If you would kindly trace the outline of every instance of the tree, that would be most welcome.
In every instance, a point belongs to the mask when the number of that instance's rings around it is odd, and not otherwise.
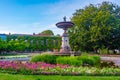
[[[6,41],[3,41],[0,37],[0,53],[4,53],[2,52],[6,51],[7,45]]]
[[[71,20],[75,23],[75,27],[72,28],[68,30],[68,32],[70,35],[70,42],[72,49],[85,51],[89,51],[93,50],[97,52],[98,49],[102,49],[103,45],[106,48],[113,48],[110,44],[115,46],[115,48],[116,48],[120,47],[116,44],[119,42],[120,42],[120,12],[120,8],[119,6],[109,2],[103,2],[102,4],[96,5],[90,4],[90,5],[85,7],[84,9],[80,9],[76,11],[73,15],[72,19]],[[117,36],[114,40],[112,38],[113,36]],[[118,41],[116,42],[115,40],[116,40]],[[116,43],[114,43],[115,41]]]
[[[53,37],[54,33],[50,30],[46,30],[38,34],[42,35],[40,34],[47,35],[52,35]]]
[[[60,34],[57,34],[56,37],[60,37]]]
[[[22,50],[22,52],[26,50],[29,46],[30,44],[29,43],[25,41],[21,41],[16,39],[17,40],[11,40],[7,43],[8,47],[7,46],[8,49],[7,50],[8,52],[11,51],[21,52]]]

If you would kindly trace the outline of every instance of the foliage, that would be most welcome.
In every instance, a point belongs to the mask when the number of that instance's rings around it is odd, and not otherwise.
[[[117,67],[114,62],[110,61],[103,61],[100,63],[100,67],[103,67],[101,68],[106,67]]]
[[[109,2],[102,2],[101,4],[95,5],[91,4],[82,9],[77,10],[73,15],[71,21],[75,23],[75,25],[74,27],[69,29],[68,32],[70,35],[70,44],[73,50],[79,51],[77,50],[88,51],[92,51],[94,50],[97,54],[97,50],[100,49],[102,49],[102,47],[107,48],[112,50],[115,49],[120,49],[120,17],[120,8],[119,6]]]
[[[52,49],[57,48],[55,49],[60,49],[61,42],[61,38],[59,37],[49,37],[35,36],[26,36],[28,35],[24,36],[23,34],[23,36],[13,35],[8,35],[7,38],[8,49],[6,50],[11,51],[25,51],[29,52],[34,51],[44,51],[51,50],[52,52]]]
[[[43,34],[44,35],[52,35],[53,37],[54,33],[50,30],[46,30],[40,33],[39,34],[39,35]]]
[[[28,48],[30,44],[28,42],[17,40],[12,40],[7,43],[8,44],[7,51],[26,51],[24,50]]]
[[[31,62],[44,62],[54,64],[56,63],[56,56],[51,54],[44,54],[46,53],[42,54],[36,55],[31,58]]]
[[[92,56],[93,60],[94,58],[95,64],[95,65],[99,65],[101,61],[101,58],[98,56]]]
[[[99,50],[99,53],[102,54],[108,54],[109,53],[107,48],[103,48]]]
[[[52,75],[56,75],[54,74],[59,75],[92,75],[97,76],[95,75],[104,76],[109,76],[107,75],[112,76],[110,75],[115,76],[116,76],[120,75],[120,70],[119,68],[111,67],[112,68],[105,67],[101,68],[91,67],[77,67],[65,65],[56,64],[55,66],[55,64],[51,64],[42,62],[35,62],[37,63],[31,62],[33,63],[28,62],[24,62],[24,63],[19,61],[15,61],[11,62],[7,61],[0,61],[0,72],[15,74],[35,74],[33,75],[37,74]]]
[[[7,48],[7,44],[6,41],[3,41],[0,37],[0,53],[4,52],[4,50],[5,52]]]
[[[83,61],[83,65],[89,65],[94,66],[95,65],[95,61],[92,57],[84,56],[80,56],[82,57],[78,57],[78,59]]]
[[[57,34],[56,37],[60,37],[60,34]]]
[[[56,61],[58,65],[59,64],[66,64],[76,66],[81,66],[82,64],[82,60],[79,60],[75,57],[59,57],[59,59],[58,57]]]
[[[79,56],[78,59],[78,60],[82,60],[84,66],[87,66],[85,65],[90,66],[99,66],[101,60],[99,56],[94,56],[82,55],[83,56]]]
[[[58,56],[52,55],[52,53],[48,54],[42,54],[36,55],[31,58],[31,62],[40,62],[38,61],[49,63],[56,64],[54,63],[59,64],[67,64],[73,66],[80,66],[84,65],[93,66],[99,66],[101,60],[99,56],[90,56],[86,55],[78,56]]]

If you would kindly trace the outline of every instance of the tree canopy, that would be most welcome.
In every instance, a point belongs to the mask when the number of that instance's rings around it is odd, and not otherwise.
[[[43,31],[40,33],[38,34],[50,35],[54,35],[53,31],[51,30],[47,30]]]
[[[77,50],[87,51],[91,51],[104,48],[113,49],[120,49],[120,17],[120,6],[114,4],[110,2],[102,2],[101,4],[95,5],[91,4],[82,9],[79,9],[74,13],[72,18],[71,21],[75,23],[75,26],[72,28],[68,30],[68,32],[70,35],[70,42],[72,49]]]

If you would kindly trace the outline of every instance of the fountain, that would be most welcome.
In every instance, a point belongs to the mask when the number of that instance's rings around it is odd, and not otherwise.
[[[69,36],[66,32],[68,28],[70,28],[74,26],[74,23],[70,22],[71,21],[66,21],[66,17],[63,18],[64,21],[63,22],[59,22],[55,25],[59,28],[61,28],[65,31],[64,32],[62,36],[62,43],[61,48],[59,53],[64,54],[70,54],[71,53],[71,49],[69,43]]]

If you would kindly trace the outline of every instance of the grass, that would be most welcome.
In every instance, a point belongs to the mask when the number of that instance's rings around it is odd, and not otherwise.
[[[3,56],[6,58],[22,58],[29,57],[29,55],[15,55],[11,56]]]
[[[15,58],[25,58],[30,57],[30,55],[24,54],[17,54],[15,55],[0,55],[0,59],[4,59]]]
[[[53,75],[24,75],[14,74],[0,73],[0,80],[120,80],[120,77],[118,76],[67,76]]]

